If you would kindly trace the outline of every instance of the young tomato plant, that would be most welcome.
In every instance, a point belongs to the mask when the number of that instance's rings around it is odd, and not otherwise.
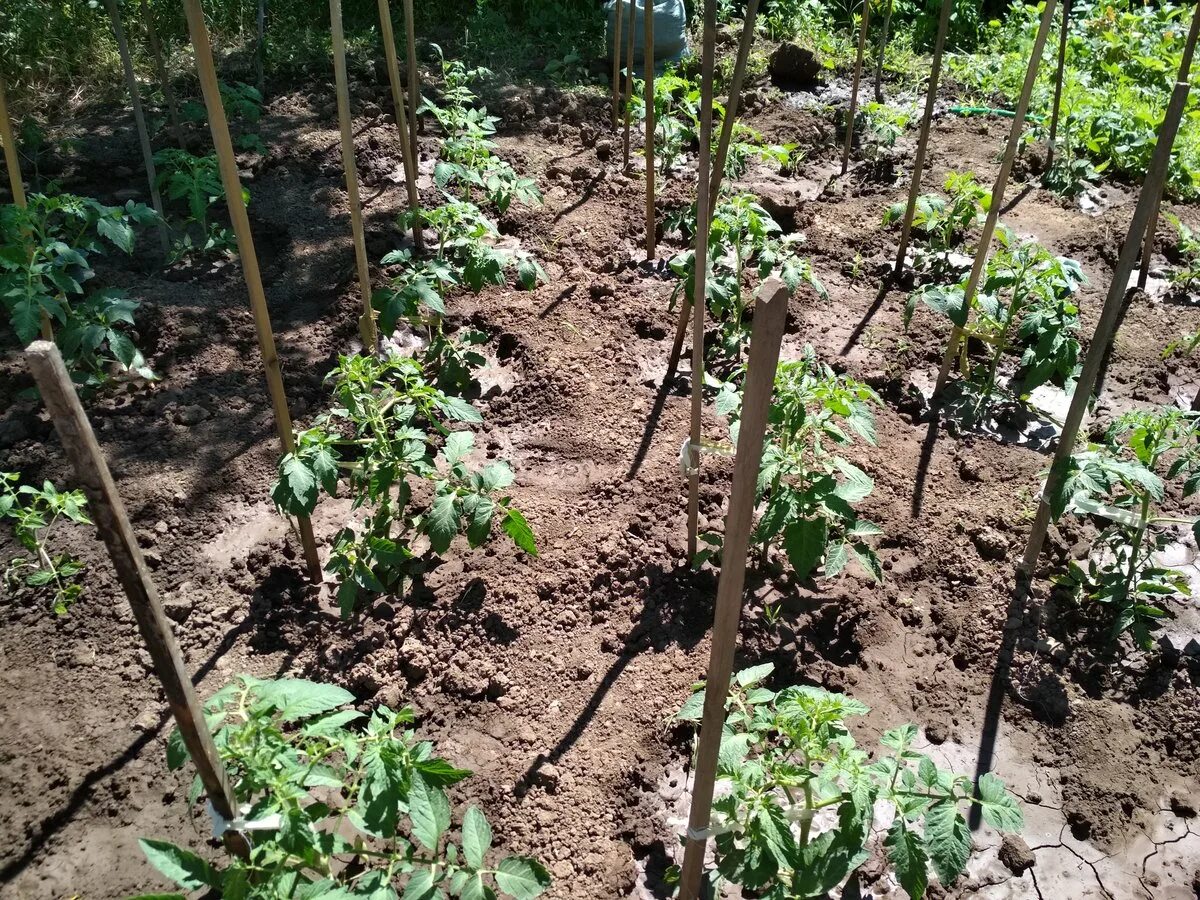
[[[945,888],[963,873],[972,850],[972,839],[962,808],[978,803],[985,823],[1001,832],[1019,832],[1024,824],[1022,810],[1000,779],[990,773],[980,776],[977,793],[968,777],[939,768],[931,758],[913,749],[919,729],[910,723],[888,731],[880,738],[884,751],[875,761],[859,747],[845,725],[846,718],[867,714],[869,708],[850,697],[809,686],[787,687],[775,693],[762,684],[774,668],[769,663],[738,672],[733,679],[722,736],[717,777],[730,786],[713,804],[716,866],[711,875],[719,890],[722,881],[738,885],[746,896],[777,898],[816,898],[834,890],[870,858],[868,847],[877,805],[891,812],[892,820],[883,846],[901,887],[914,900],[920,900],[929,888],[930,868]],[[686,702],[676,717],[685,722],[700,722],[704,695],[702,688]]]
[[[796,144],[787,144],[779,145],[767,144],[762,135],[754,129],[735,121],[730,142],[728,146],[724,170],[725,177],[731,180],[741,178],[748,170],[751,162],[756,160],[765,163],[770,162],[775,164],[782,174],[790,174],[793,168],[803,157]],[[719,138],[719,128],[714,127],[713,149],[714,157]]]
[[[877,443],[872,405],[881,402],[871,387],[836,372],[818,361],[810,346],[800,360],[781,364],[777,371],[765,445],[758,480],[759,502],[764,510],[751,537],[764,559],[772,545],[780,544],[798,579],[806,579],[823,565],[825,578],[841,573],[852,555],[874,580],[882,580],[882,569],[868,539],[883,534],[879,526],[860,518],[853,506],[868,497],[875,483],[866,473],[837,453],[837,449],[852,444],[855,436],[874,447]],[[717,410],[731,417],[735,438],[742,396],[728,385],[717,398]]]
[[[966,280],[952,286],[926,285],[909,296],[905,314],[906,326],[919,300],[963,329],[967,337],[980,340],[989,347],[987,362],[983,367],[972,366],[967,339],[962,342],[959,369],[979,391],[980,406],[987,402],[997,387],[1000,361],[1007,350],[1021,353],[1013,383],[1019,385],[1019,398],[1042,384],[1055,383],[1070,391],[1079,369],[1079,311],[1073,296],[1086,279],[1077,261],[1055,256],[1037,242],[1017,239],[1006,227],[996,231],[1000,249],[989,258],[981,284],[973,300],[974,322],[965,304]]]
[[[157,214],[143,205],[130,202],[124,207],[107,207],[92,199],[68,194],[52,196],[31,194],[26,209],[12,205],[0,206],[0,298],[9,312],[12,329],[24,344],[36,339],[44,315],[60,330],[60,348],[74,379],[92,387],[109,379],[113,373],[154,377],[124,326],[134,326],[132,314],[138,304],[112,289],[89,294],[86,285],[95,275],[91,259],[109,246],[131,254],[135,240],[134,225],[157,222]]]
[[[3,577],[9,587],[19,581],[33,588],[53,589],[51,607],[55,613],[62,615],[83,595],[84,587],[75,580],[84,571],[85,565],[66,552],[52,556],[47,549],[46,540],[60,517],[85,526],[93,524],[86,514],[86,499],[81,491],[58,492],[50,481],[45,481],[41,488],[19,484],[19,474],[14,472],[0,472],[0,519],[11,519],[16,538],[34,558],[18,557],[8,561]]]
[[[1172,269],[1170,276],[1171,283],[1184,293],[1191,292],[1200,281],[1200,240],[1190,228],[1170,212],[1163,213],[1176,229],[1177,240],[1175,249],[1179,260],[1178,265]]]
[[[496,896],[533,900],[551,885],[550,875],[537,860],[512,854],[494,861],[492,829],[481,809],[470,805],[461,819],[460,841],[451,842],[452,812],[446,789],[472,775],[436,756],[433,744],[415,738],[412,710],[393,711],[382,705],[368,716],[353,709],[353,694],[335,686],[294,679],[264,681],[243,675],[219,691],[205,706],[205,716],[249,828],[251,847],[248,858],[230,857],[221,867],[186,849],[160,839],[139,841],[148,861],[183,890],[234,900],[254,898],[434,898],[449,895],[466,900],[495,900]],[[177,771],[189,760],[178,730],[168,739],[167,767]],[[192,803],[200,797],[199,778],[190,792]]]
[[[418,535],[427,538],[429,554],[444,555],[457,535],[464,532],[472,548],[489,540],[496,519],[517,546],[531,555],[537,554],[534,536],[523,515],[503,492],[513,481],[512,471],[498,461],[481,468],[473,468],[466,461],[474,446],[471,433],[449,430],[449,422],[477,423],[483,420],[477,410],[463,399],[447,395],[426,380],[420,361],[395,355],[382,360],[360,355],[342,357],[331,377],[339,407],[319,418],[313,427],[297,434],[295,451],[282,457],[271,495],[280,511],[291,515],[309,515],[315,508],[320,491],[335,495],[341,469],[346,469],[354,508],[370,510],[360,528],[348,527],[337,534],[327,569],[342,578],[337,597],[344,616],[349,616],[363,596],[402,592],[405,579],[423,572],[423,555],[414,545]]]
[[[1057,496],[1050,497],[1051,512],[1056,522],[1065,512],[1094,516],[1104,522],[1085,567],[1072,560],[1066,575],[1057,580],[1075,595],[1105,605],[1110,611],[1112,640],[1127,632],[1142,649],[1153,647],[1153,633],[1170,613],[1167,601],[1192,594],[1186,575],[1159,563],[1157,557],[1172,541],[1171,526],[1186,525],[1200,541],[1200,519],[1167,515],[1158,510],[1166,495],[1164,480],[1182,479],[1181,498],[1185,500],[1200,491],[1200,416],[1171,408],[1126,413],[1109,428],[1104,445],[1092,445],[1072,457],[1069,471]]]
[[[195,252],[235,254],[237,241],[231,231],[218,223],[209,221],[210,209],[225,198],[216,155],[212,154],[201,157],[176,148],[167,148],[155,154],[158,184],[171,201],[184,201],[189,213],[182,223],[183,236],[174,244],[172,258],[178,260]],[[242,197],[244,203],[249,203],[250,193],[243,188]]]
[[[974,174],[952,172],[947,175],[944,185],[948,198],[934,193],[918,196],[915,206],[912,226],[914,235],[924,242],[928,254],[918,255],[917,263],[920,268],[926,265],[924,257],[929,256],[929,265],[934,266],[944,261],[945,255],[961,245],[972,228],[981,223],[990,205],[990,191],[978,183]],[[898,202],[888,207],[883,218],[883,226],[890,226],[903,221],[907,202]]]

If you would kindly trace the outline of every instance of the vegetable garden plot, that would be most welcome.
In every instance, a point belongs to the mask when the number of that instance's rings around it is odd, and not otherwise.
[[[678,444],[687,432],[686,363],[664,392],[644,372],[665,369],[677,317],[667,307],[676,277],[635,267],[644,252],[644,182],[624,173],[603,129],[612,112],[597,98],[549,136],[540,122],[559,96],[529,94],[530,126],[492,98],[484,80],[481,96],[502,118],[490,153],[536,183],[545,204],[497,211],[483,184],[467,199],[546,272],[523,290],[519,271],[469,243],[458,285],[446,284],[433,229],[429,255],[384,256],[409,247],[403,180],[365,187],[368,246],[381,314],[436,356],[425,384],[445,395],[476,331],[517,378],[497,391],[463,392],[483,422],[452,421],[447,431],[475,436],[466,464],[512,463],[511,499],[537,536],[537,557],[519,552],[504,535],[475,549],[465,534],[438,558],[426,555],[421,525],[410,545],[428,564],[402,591],[365,591],[344,622],[332,595],[306,587],[296,538],[258,538],[274,520],[266,494],[280,462],[235,265],[186,270],[185,292],[145,258],[104,254],[96,276],[142,300],[137,338],[159,383],[99,393],[87,401],[204,697],[243,671],[268,680],[288,675],[344,686],[358,708],[415,706],[418,730],[454,766],[477,774],[449,789],[454,810],[485,810],[500,858],[537,857],[554,879],[547,896],[626,896],[633,890],[662,891],[662,869],[673,858],[690,732],[668,723],[704,670],[716,569],[689,570]],[[1033,451],[943,432],[923,461],[927,425],[906,392],[909,371],[938,364],[949,324],[923,303],[904,328],[905,286],[875,302],[879,276],[893,264],[896,240],[879,219],[906,191],[852,166],[850,178],[803,206],[781,194],[760,198],[788,242],[829,296],[802,287],[792,300],[783,356],[797,377],[826,370],[875,395],[873,438],[830,448],[856,475],[829,458],[792,484],[798,492],[827,462],[856,519],[883,532],[854,534],[876,558],[880,583],[852,561],[839,576],[825,558],[791,560],[783,533],[804,533],[802,505],[749,570],[740,664],[774,662],[771,692],[799,683],[847,694],[873,710],[850,729],[861,748],[908,719],[933,767],[971,775],[996,649],[1005,633],[1017,636],[993,767],[1023,801],[1032,874],[1017,844],[976,836],[984,851],[948,889],[952,897],[994,880],[1019,896],[1093,890],[1138,897],[1143,859],[1159,886],[1187,885],[1196,851],[1183,823],[1195,778],[1194,659],[1185,647],[1112,645],[1102,605],[1051,587],[1049,577],[1086,558],[1103,524],[1092,514],[1062,519],[1037,583],[1037,605],[1009,614],[1007,589],[1046,459]],[[52,886],[115,897],[158,886],[135,844],[145,836],[211,854],[188,824],[188,782],[163,773],[165,728],[107,566],[83,527],[55,528],[50,545],[87,563],[85,596],[63,618],[46,611],[49,596],[21,587],[5,610],[4,644],[15,686],[5,697],[47,710],[42,718],[18,716],[13,794],[31,805],[3,812],[26,839],[2,861],[18,892]],[[329,416],[339,355],[353,358],[361,300],[353,278],[333,112],[323,88],[269,99],[259,131],[271,150],[246,186],[297,428],[348,437]],[[1192,356],[1163,350],[1199,327],[1190,308],[1132,299],[1096,412],[1173,402],[1171,381],[1197,377]],[[1089,280],[1071,294],[1086,347],[1129,206],[1089,220],[1037,187],[1001,218],[1057,258],[1074,259]],[[979,120],[938,120],[925,190],[938,190],[952,169],[991,183],[1003,124],[982,135]],[[5,452],[26,483],[73,486],[46,425],[23,400],[5,417]],[[714,305],[706,344],[713,373],[732,384],[754,307],[752,279]],[[730,462],[705,452],[699,488],[701,530],[721,534]],[[832,126],[820,115],[750,105],[745,124],[777,141]],[[395,126],[364,116],[356,122],[356,150],[401,165]],[[661,185],[660,216],[685,211],[694,197],[693,147]],[[72,190],[111,203],[111,181],[81,153]],[[347,506],[322,501],[312,519],[323,548],[347,522]],[[714,445],[726,444],[729,406],[706,394],[703,435]],[[795,175],[839,161],[839,141],[810,145]],[[1165,515],[1185,519],[1194,509],[1168,476],[1161,494]],[[38,771],[46,741],[63,744],[65,783]],[[292,151],[284,137],[315,126],[325,158]],[[246,539],[227,560],[205,551],[225,538],[231,514]],[[967,360],[987,376],[995,344],[969,343]],[[660,261],[687,252],[687,237],[664,229]],[[432,429],[429,464],[443,474],[445,438]],[[97,701],[64,724],[47,697],[69,710],[81,696]],[[420,139],[427,164],[444,153],[437,131]],[[430,183],[420,198],[429,211],[452,204]],[[759,182],[778,163],[751,161],[743,183]],[[384,81],[362,98],[386,110],[392,103]],[[996,371],[1015,372],[1024,351],[1007,349]],[[4,381],[9,397],[24,385],[15,360]],[[475,259],[485,275],[476,294],[465,273]],[[1152,772],[1123,764],[1135,755],[1153,760]],[[440,86],[436,57],[428,57],[427,82]],[[890,153],[911,154],[911,128]],[[94,739],[87,747],[62,739],[80,731]],[[926,471],[919,505],[912,485]],[[428,307],[433,290],[446,314]]]

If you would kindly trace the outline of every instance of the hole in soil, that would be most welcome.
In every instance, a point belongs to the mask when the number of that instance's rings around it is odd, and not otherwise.
[[[635,332],[639,337],[656,341],[661,340],[667,337],[667,329],[661,325],[644,319],[639,319],[633,323]]]

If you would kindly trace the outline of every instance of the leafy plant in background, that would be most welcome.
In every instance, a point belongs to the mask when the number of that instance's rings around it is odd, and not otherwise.
[[[139,844],[151,864],[184,891],[211,891],[227,900],[255,897],[332,898],[336,897],[435,898],[450,895],[467,900],[495,900],[496,896],[533,900],[551,885],[550,875],[533,859],[510,854],[491,864],[493,832],[482,810],[472,805],[461,818],[461,841],[451,842],[452,810],[446,789],[472,775],[435,755],[434,745],[415,736],[412,710],[378,707],[368,716],[353,709],[354,696],[339,687],[295,679],[264,681],[244,675],[224,687],[205,704],[205,716],[245,817],[255,823],[248,860],[231,856],[222,867],[167,841],[142,839]],[[190,759],[177,729],[168,741],[168,768],[178,770]],[[192,790],[193,802],[200,794],[198,779]]]
[[[396,355],[383,359],[358,355],[340,357],[338,368],[330,376],[339,405],[297,435],[295,451],[282,457],[271,495],[279,510],[290,515],[310,515],[322,490],[335,496],[341,468],[346,470],[354,509],[369,509],[361,528],[347,527],[337,534],[326,569],[342,578],[337,597],[344,616],[349,616],[363,596],[402,592],[405,578],[421,574],[425,555],[414,544],[423,535],[433,556],[445,554],[456,536],[464,532],[472,548],[487,541],[496,520],[517,546],[532,556],[538,551],[527,521],[503,491],[514,481],[510,467],[498,461],[476,469],[466,462],[474,447],[471,433],[450,430],[448,423],[480,423],[480,413],[463,398],[447,395],[427,381],[420,361]]]
[[[889,148],[893,147],[912,119],[912,110],[897,109],[884,103],[868,102],[863,106],[864,129],[869,138],[876,146]]]
[[[780,544],[797,578],[806,579],[823,566],[824,578],[842,573],[852,555],[873,579],[882,580],[882,567],[868,540],[883,533],[878,526],[859,517],[854,506],[870,495],[875,483],[866,473],[838,453],[838,449],[851,445],[856,437],[874,447],[877,443],[872,405],[881,401],[870,387],[845,375],[838,375],[817,359],[812,347],[806,347],[802,359],[780,364],[776,374],[773,399],[757,485],[761,515],[750,539],[765,560],[770,547]],[[717,410],[731,418],[735,444],[742,395],[728,384],[717,397]]]
[[[209,219],[211,208],[226,198],[215,153],[204,156],[197,156],[187,151],[174,148],[165,148],[154,155],[158,185],[171,201],[184,201],[189,214],[182,222],[183,236],[176,241],[172,253],[173,258],[178,259],[197,251],[233,254],[237,242],[231,230]],[[251,196],[244,187],[242,193],[243,202],[248,203]],[[187,232],[193,225],[196,235]]]
[[[808,686],[786,687],[776,693],[763,685],[774,667],[767,664],[740,671],[734,676],[721,743],[717,775],[730,786],[713,804],[716,865],[711,874],[719,892],[721,881],[737,885],[748,895],[776,898],[815,898],[832,891],[869,859],[868,845],[878,804],[891,811],[892,820],[884,842],[885,854],[903,890],[915,900],[925,897],[932,874],[947,888],[963,873],[974,845],[962,808],[977,803],[985,822],[1000,832],[1019,832],[1024,824],[1022,809],[999,778],[989,772],[979,777],[977,793],[968,777],[939,768],[930,757],[914,749],[919,729],[910,723],[883,733],[883,751],[875,760],[857,745],[844,720],[868,713],[868,707],[851,697]],[[683,706],[676,718],[695,724],[702,718],[704,692],[701,688]]]
[[[1000,248],[989,258],[982,280],[973,302],[974,320],[965,305],[966,280],[951,286],[927,285],[910,295],[905,311],[906,327],[919,300],[963,329],[966,335],[981,340],[990,347],[988,364],[983,372],[972,367],[965,339],[961,346],[960,371],[979,387],[981,406],[996,390],[1000,359],[1007,350],[1021,350],[1014,381],[1019,384],[1022,396],[1042,384],[1057,383],[1069,391],[1079,370],[1079,310],[1072,297],[1086,279],[1077,261],[1055,256],[1036,241],[1018,239],[1009,229],[1002,227],[996,232]]]
[[[1179,260],[1178,264],[1171,269],[1170,282],[1184,292],[1190,292],[1200,281],[1200,240],[1191,228],[1170,212],[1163,213],[1174,227],[1177,235],[1176,250]]]
[[[18,581],[34,588],[53,589],[51,607],[55,613],[62,615],[83,595],[84,587],[75,580],[85,569],[84,564],[68,553],[51,555],[47,548],[46,540],[60,517],[85,526],[93,524],[86,514],[86,499],[80,490],[59,492],[48,479],[40,488],[20,483],[19,472],[0,472],[0,519],[10,519],[19,542],[34,558],[16,557],[8,562],[3,579],[10,588]]]
[[[1071,560],[1067,573],[1057,580],[1075,595],[1105,605],[1112,620],[1110,634],[1114,640],[1126,631],[1143,650],[1153,646],[1153,633],[1170,614],[1167,601],[1191,595],[1187,576],[1158,562],[1157,557],[1174,539],[1171,526],[1186,525],[1200,541],[1200,520],[1163,514],[1159,508],[1166,498],[1165,480],[1181,480],[1181,499],[1186,500],[1200,490],[1200,416],[1168,407],[1155,410],[1126,413],[1109,428],[1102,445],[1091,445],[1071,458],[1068,473],[1058,494],[1049,498],[1055,522],[1066,513],[1094,516],[1106,522],[1095,541],[1085,566]]]
[[[132,312],[138,305],[113,288],[90,293],[86,285],[95,275],[91,259],[110,245],[128,254],[134,249],[135,224],[149,224],[159,221],[153,210],[131,201],[124,207],[108,207],[93,199],[69,194],[54,195],[30,194],[26,209],[12,205],[0,206],[0,297],[9,315],[12,329],[23,344],[37,338],[43,315],[61,330],[60,348],[76,382],[94,387],[108,380],[114,371],[152,379],[153,375],[124,326],[134,326]]]
[[[774,163],[782,174],[790,174],[794,166],[803,159],[803,153],[796,144],[786,144],[780,145],[768,144],[759,132],[739,122],[735,122],[727,152],[724,170],[725,177],[732,180],[745,176],[751,162],[756,160],[765,163]],[[714,126],[713,152],[715,157],[716,147],[719,141],[720,130]]]
[[[710,229],[708,256],[710,268],[706,281],[706,302],[721,330],[720,350],[728,358],[736,360],[749,336],[745,315],[751,300],[744,287],[745,270],[752,267],[762,278],[776,271],[792,292],[806,283],[822,296],[827,296],[824,287],[816,277],[808,260],[798,255],[796,247],[805,240],[801,234],[783,235],[779,225],[752,194],[740,194],[720,201],[715,211]],[[682,296],[693,297],[695,293],[695,249],[678,253],[668,264],[678,279],[671,297],[671,306]],[[667,229],[678,229],[688,241],[695,232],[696,210],[694,204],[668,219]]]

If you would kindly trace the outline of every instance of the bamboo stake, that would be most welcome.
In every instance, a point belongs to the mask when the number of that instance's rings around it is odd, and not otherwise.
[[[736,458],[726,523],[701,729],[699,737],[691,806],[678,894],[679,900],[695,900],[700,888],[720,744],[740,622],[748,545],[757,495],[757,479],[765,438],[765,432],[788,305],[788,291],[781,281],[773,277],[766,282],[756,306]]]
[[[874,95],[877,103],[883,103],[882,82],[882,75],[884,63],[884,58],[889,36],[890,22],[893,12],[894,0],[888,0],[882,25],[879,46],[874,75]]]
[[[1055,88],[1049,131],[1046,162],[1046,172],[1050,170],[1056,151],[1056,143],[1060,112],[1064,76],[1065,60],[1069,31],[1071,0],[1063,0],[1062,7],[1062,17],[1058,48],[1058,56],[1056,65]]]
[[[695,558],[698,548],[700,449],[703,441],[702,422],[704,375],[704,328],[709,236],[711,221],[710,175],[714,84],[713,71],[715,52],[716,0],[705,0],[702,54],[702,76],[700,122],[700,142],[697,187],[697,221],[694,260],[694,278],[691,391],[691,411],[689,457],[688,530],[688,559]]]
[[[1137,280],[1137,287],[1141,290],[1145,290],[1148,281],[1150,265],[1155,247],[1157,229],[1162,200],[1161,191],[1152,208],[1141,247],[1141,260]]]
[[[410,137],[410,151],[413,161],[414,171],[418,160],[418,131],[419,121],[418,108],[420,96],[420,88],[415,43],[415,21],[413,0],[404,0],[408,78],[409,121]]]
[[[293,428],[258,262],[227,123],[222,103],[207,29],[200,0],[183,0],[198,73],[231,221],[237,240],[239,256],[253,314],[277,431],[284,453],[291,453],[294,448]],[[322,571],[310,520],[306,517],[298,517],[298,525],[310,579],[318,583],[322,580]]]
[[[1101,315],[1088,349],[1056,449],[1024,555],[1017,574],[1017,595],[1022,598],[1028,589],[1044,542],[1051,515],[1049,500],[1060,492],[1098,374],[1111,344],[1125,300],[1129,278],[1134,266],[1141,240],[1165,184],[1171,154],[1189,92],[1188,80],[1194,51],[1200,29],[1200,3],[1195,9],[1178,75],[1122,250],[1115,267]]]
[[[417,159],[412,151],[408,121],[402,84],[400,77],[389,0],[377,0],[385,58],[393,100],[395,121],[399,133],[409,206],[413,224],[412,231],[414,245],[419,252],[424,250],[423,227],[420,220],[420,204],[418,192]]]
[[[612,126],[615,131],[619,125],[620,107],[620,81],[622,46],[623,12],[623,0],[616,0],[615,7],[612,50],[613,54],[612,75]]]
[[[717,202],[735,122],[740,102],[740,97],[749,55],[754,39],[756,18],[760,0],[749,0],[746,7],[738,53],[736,58],[720,136],[710,182],[710,195],[714,198],[713,205]]]
[[[943,0],[939,21],[923,117],[914,162],[914,167],[893,275],[898,278],[902,270],[910,239],[916,204],[920,190],[934,109],[936,105],[944,47],[948,30],[948,23],[953,6],[954,0]]]
[[[1023,87],[1014,115],[1002,164],[992,191],[991,201],[964,296],[964,307],[968,315],[988,257],[1008,181],[1022,135],[1027,111],[1055,9],[1056,0],[1047,0],[1028,65]],[[958,351],[964,332],[957,324],[953,329],[945,352],[933,394],[935,398],[940,395]]]
[[[158,187],[152,148],[132,59],[118,10],[117,0],[106,0],[107,10],[122,62],[128,92],[138,134],[147,178],[152,206],[160,219],[159,234],[162,248],[165,254],[170,248],[169,236],[166,228],[164,211]]]
[[[24,353],[76,477],[89,501],[89,512],[104,543],[148,649],[170,709],[213,808],[228,823],[237,817],[238,805],[154,585],[148,571],[115,483],[56,346],[49,341],[34,341]],[[246,857],[249,849],[242,835],[226,831],[226,844],[233,853]]]
[[[153,14],[147,0],[140,0],[140,7],[148,41],[155,63],[156,70],[167,106],[169,119],[177,143],[182,144],[183,137],[182,126],[175,94],[170,79],[162,47],[153,18]]]
[[[369,352],[377,353],[379,341],[372,304],[372,289],[364,235],[356,162],[342,20],[341,0],[329,0],[334,68],[341,142],[341,153],[344,170],[356,266],[363,308],[359,321],[360,336]]]
[[[265,68],[266,46],[266,0],[257,0],[256,27],[257,28],[255,53],[256,85],[261,96],[265,96]]]
[[[849,159],[854,133],[854,121],[856,116],[858,96],[870,18],[870,0],[863,0],[863,8],[852,86],[852,90],[849,105],[841,167],[841,174],[845,174],[848,168]]]
[[[654,11],[653,0],[643,0],[644,34],[644,89],[646,113],[645,136],[646,184],[646,261],[654,261],[656,248],[655,182],[655,84],[654,31]]]
[[[13,198],[14,205],[22,209],[27,208],[27,200],[20,168],[20,164],[16,141],[7,103],[5,81],[0,77],[0,144],[2,144],[10,188]],[[40,316],[40,329],[43,340],[54,341],[53,323],[43,307]]]
[[[628,173],[630,165],[631,124],[634,73],[633,69],[635,10],[636,0],[628,0],[629,18],[627,31],[625,61],[625,97],[623,151],[623,171]]]

